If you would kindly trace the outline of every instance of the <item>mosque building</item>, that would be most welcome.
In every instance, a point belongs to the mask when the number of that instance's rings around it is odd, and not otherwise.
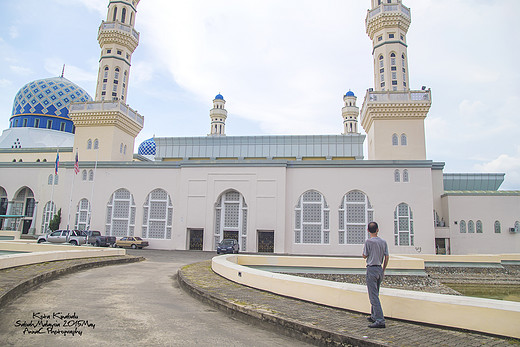
[[[107,19],[99,27],[98,36],[101,52],[96,90],[93,99],[85,90],[62,76],[34,81],[23,86],[15,97],[9,126],[0,137],[0,238],[8,238],[8,230],[30,235],[46,233],[52,216],[62,209],[61,228],[97,230],[116,237],[139,236],[149,241],[151,249],[213,250],[224,237],[238,239],[241,252],[270,252],[294,254],[358,255],[367,236],[366,227],[369,221],[376,221],[393,254],[428,254],[511,253],[520,251],[520,191],[500,191],[505,174],[465,173],[443,173],[444,163],[426,159],[425,121],[432,102],[431,89],[413,90],[409,84],[407,33],[411,22],[411,11],[399,0],[372,0],[366,19],[366,31],[373,44],[374,86],[367,91],[359,109],[355,93],[349,90],[343,97],[345,105],[342,110],[343,130],[336,135],[276,136],[226,136],[227,102],[220,93],[213,99],[213,108],[209,111],[210,129],[207,135],[196,137],[155,137],[141,143],[134,155],[135,138],[144,126],[144,117],[126,104],[132,55],[141,37],[134,27],[139,0],[109,0]],[[366,140],[368,149],[366,160],[362,150]],[[359,132],[362,126],[367,136]]]

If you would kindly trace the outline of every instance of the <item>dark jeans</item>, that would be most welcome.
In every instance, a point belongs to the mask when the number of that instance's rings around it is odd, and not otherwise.
[[[371,316],[376,322],[381,323],[385,323],[384,317],[381,304],[379,298],[379,291],[381,283],[383,279],[383,270],[381,266],[368,266],[366,274],[366,280],[369,298],[371,305]]]

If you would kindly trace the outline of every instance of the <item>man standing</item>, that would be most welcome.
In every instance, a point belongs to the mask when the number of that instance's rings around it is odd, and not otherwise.
[[[367,266],[366,279],[367,286],[371,308],[371,316],[367,317],[367,320],[372,323],[367,327],[374,328],[385,328],[385,321],[379,297],[379,289],[384,276],[384,272],[388,264],[389,256],[388,247],[386,241],[378,237],[379,228],[377,222],[370,222],[368,225],[369,239],[365,242],[362,256],[366,259]]]

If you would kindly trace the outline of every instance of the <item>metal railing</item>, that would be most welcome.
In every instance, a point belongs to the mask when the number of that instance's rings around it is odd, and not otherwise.
[[[119,111],[142,126],[144,125],[144,117],[143,117],[127,105],[120,101],[95,101],[93,102],[81,103],[77,103],[71,104],[70,108],[70,112],[78,111],[79,112],[87,112],[114,111]]]
[[[410,9],[405,6],[401,4],[382,4],[382,6],[380,6],[370,11],[369,10],[368,18],[371,19],[382,12],[396,12],[400,11],[401,12],[407,16],[410,17]]]
[[[105,22],[103,21],[99,29],[99,31],[104,30],[111,30],[109,29],[123,31],[129,33],[137,40],[139,40],[139,33],[133,28],[129,25],[124,24],[116,22]]]

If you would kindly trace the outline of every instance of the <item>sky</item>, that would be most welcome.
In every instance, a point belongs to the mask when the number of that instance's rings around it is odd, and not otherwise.
[[[127,103],[145,117],[145,126],[136,139],[136,147],[149,137],[207,136],[210,125],[209,113],[214,96],[219,93],[225,97],[228,114],[225,131],[228,136],[278,134],[340,134],[343,130],[341,112],[343,95],[350,90],[358,96],[357,105],[361,108],[366,90],[374,86],[371,42],[365,31],[365,18],[371,0],[221,0],[217,2],[208,0],[140,0],[135,27],[140,33],[140,43],[132,57]],[[433,103],[425,122],[428,159],[446,163],[444,172],[503,172],[507,175],[501,189],[520,189],[520,87],[520,70],[514,60],[520,56],[518,41],[520,29],[516,24],[520,6],[519,0],[404,0],[404,4],[411,8],[412,22],[407,36],[410,84],[411,89],[431,88]],[[101,21],[106,19],[108,0],[0,0],[0,129],[8,129],[15,94],[22,86],[34,80],[59,76],[65,63],[65,76],[94,96],[100,54],[97,33]]]

